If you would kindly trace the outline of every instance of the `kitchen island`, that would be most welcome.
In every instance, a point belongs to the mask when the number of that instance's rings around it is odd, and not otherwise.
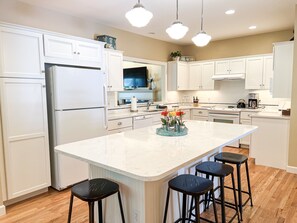
[[[170,137],[160,136],[155,133],[158,126],[152,126],[127,132],[110,135],[62,145],[56,147],[56,151],[84,161],[89,163],[90,171],[90,178],[102,177],[110,179],[120,184],[126,221],[130,223],[158,223],[162,222],[168,180],[179,174],[193,172],[195,165],[202,161],[211,160],[216,153],[220,152],[222,148],[232,142],[250,134],[255,131],[257,127],[248,125],[227,124],[211,122],[195,121],[187,121],[186,124],[189,130],[188,135],[177,137]],[[120,213],[116,196],[108,198],[104,201],[105,211],[105,223],[111,223],[120,222]],[[173,218],[179,217],[179,197],[174,193],[171,199],[178,202],[170,202],[171,207],[168,214],[168,222],[173,222]]]

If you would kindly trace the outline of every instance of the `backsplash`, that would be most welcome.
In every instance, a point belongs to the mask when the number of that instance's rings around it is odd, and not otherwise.
[[[228,103],[232,104],[237,103],[238,99],[243,99],[247,102],[249,93],[259,93],[260,104],[269,105],[278,105],[283,102],[290,101],[289,99],[285,99],[273,98],[268,90],[245,90],[245,82],[242,80],[233,80],[231,81],[215,81],[215,90],[207,91],[172,91],[168,92],[167,97],[167,102],[183,102],[187,103],[192,102],[193,96],[198,96],[200,102],[207,103]]]

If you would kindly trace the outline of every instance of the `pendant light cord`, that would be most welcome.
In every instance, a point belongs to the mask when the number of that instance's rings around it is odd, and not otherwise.
[[[178,0],[176,0],[176,19],[178,22]]]
[[[203,0],[202,0],[202,4],[201,15],[201,31],[203,31]]]

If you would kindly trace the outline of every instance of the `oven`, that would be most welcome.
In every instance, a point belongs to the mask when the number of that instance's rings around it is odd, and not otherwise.
[[[210,110],[208,116],[208,121],[215,122],[225,123],[232,124],[239,124],[240,115],[240,111],[238,110],[230,110],[224,109],[226,110]],[[233,143],[227,146],[238,147],[239,147],[239,140],[238,140]]]

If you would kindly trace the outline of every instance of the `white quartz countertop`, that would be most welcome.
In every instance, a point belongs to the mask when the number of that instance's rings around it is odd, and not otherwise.
[[[100,167],[143,181],[155,181],[163,178],[176,171],[184,166],[201,158],[215,150],[251,133],[256,130],[257,127],[249,125],[228,124],[211,122],[195,121],[187,121],[185,125],[189,128],[188,136],[172,137],[160,136],[155,133],[156,129],[159,125],[152,126],[144,128],[100,137],[57,146],[56,151],[79,159]]]
[[[281,114],[283,113],[279,112],[260,112],[258,113],[257,113],[251,116],[253,120],[253,118],[262,118],[277,119],[281,119],[290,120],[290,116],[285,116]]]

